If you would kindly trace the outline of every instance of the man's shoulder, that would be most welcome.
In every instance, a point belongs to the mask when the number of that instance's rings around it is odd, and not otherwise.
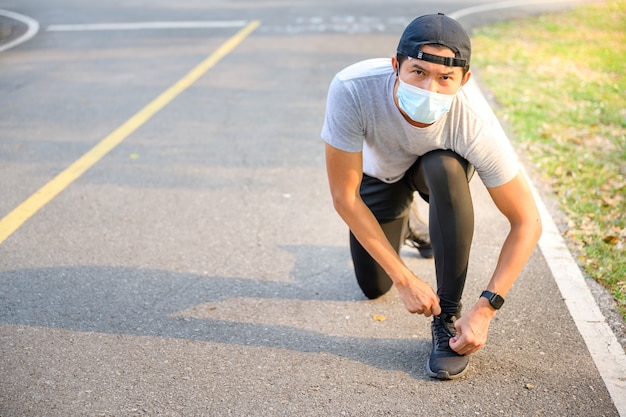
[[[377,58],[373,59],[370,59],[358,62],[344,69],[337,74],[337,78],[341,81],[347,81],[365,78],[388,75],[393,71],[390,58]]]

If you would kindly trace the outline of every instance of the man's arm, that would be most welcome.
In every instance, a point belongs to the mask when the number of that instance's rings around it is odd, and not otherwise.
[[[539,239],[542,229],[540,216],[527,182],[525,176],[520,172],[513,180],[501,186],[488,189],[491,196],[498,209],[507,217],[511,227],[508,235],[502,247],[497,264],[491,279],[486,289],[498,293],[504,297],[510,289],[533,251]],[[456,322],[458,336],[450,341],[451,348],[460,354],[471,354],[478,350],[486,343],[489,324],[496,312],[490,305],[486,298],[480,297],[471,310]]]
[[[334,206],[336,210],[361,244],[388,274],[399,291],[402,300],[409,311],[427,316],[440,314],[439,300],[432,288],[426,283],[415,276],[406,266],[389,242],[373,214],[361,199],[359,190],[362,177],[362,152],[353,153],[342,151],[326,144],[326,163],[330,189]]]

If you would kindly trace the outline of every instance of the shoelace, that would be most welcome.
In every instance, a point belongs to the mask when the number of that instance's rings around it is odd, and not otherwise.
[[[440,347],[449,348],[448,342],[450,338],[456,337],[448,327],[447,323],[441,316],[437,316],[433,320],[441,322],[435,326],[436,344]]]

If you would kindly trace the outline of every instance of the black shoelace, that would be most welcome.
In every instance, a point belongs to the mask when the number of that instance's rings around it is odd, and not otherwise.
[[[449,339],[455,337],[455,336],[452,332],[448,327],[448,323],[442,316],[437,316],[434,318],[435,322],[440,322],[435,324],[435,329],[436,343],[439,348],[445,348],[449,349]]]

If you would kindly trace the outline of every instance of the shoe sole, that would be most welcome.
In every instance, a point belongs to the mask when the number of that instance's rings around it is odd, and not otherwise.
[[[431,377],[436,379],[443,380],[453,380],[461,377],[467,372],[469,367],[469,362],[468,364],[460,373],[453,375],[449,375],[451,374],[447,371],[442,370],[436,373],[431,370],[428,362],[427,361],[426,368],[427,374]]]
[[[417,248],[418,251],[420,255],[424,258],[429,259],[433,258],[434,255],[433,250],[432,248],[427,249],[423,249]]]

